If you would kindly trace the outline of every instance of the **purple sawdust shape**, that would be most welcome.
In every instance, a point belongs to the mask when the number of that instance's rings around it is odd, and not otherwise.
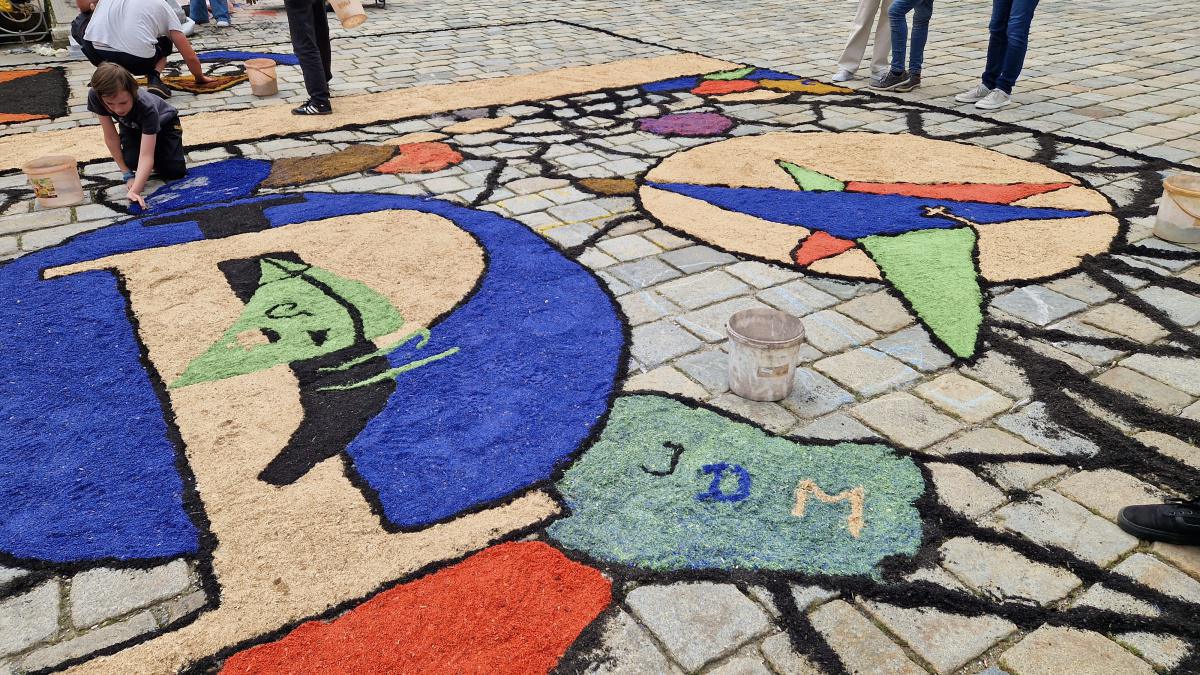
[[[670,114],[655,118],[646,118],[638,121],[638,129],[665,136],[713,136],[722,134],[730,129],[733,125],[733,120],[717,113],[707,112],[694,112]]]

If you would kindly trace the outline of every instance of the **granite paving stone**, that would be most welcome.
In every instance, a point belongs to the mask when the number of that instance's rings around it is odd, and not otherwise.
[[[606,271],[629,286],[638,289],[647,288],[663,282],[682,276],[678,271],[664,263],[656,257],[650,257],[635,261],[623,263],[607,268]]]
[[[1137,654],[1157,668],[1164,670],[1170,670],[1177,667],[1191,652],[1192,648],[1185,642],[1174,636],[1141,632],[1123,633],[1111,636],[1114,641],[1130,648]]]
[[[739,295],[749,290],[748,286],[725,272],[718,270],[712,270],[689,276],[662,284],[656,289],[659,293],[684,308],[694,309]]]
[[[750,297],[741,297],[729,300],[678,316],[676,320],[680,325],[707,342],[714,343],[726,340],[728,336],[726,327],[731,316],[740,311],[751,309],[769,309],[767,306]]]
[[[813,367],[841,384],[864,396],[872,396],[903,385],[920,377],[918,373],[902,363],[879,351],[869,348],[859,348],[817,361]]]
[[[775,266],[755,261],[743,261],[727,267],[726,271],[732,274],[748,284],[760,289],[784,283],[795,279],[799,276],[798,273]]]
[[[1186,464],[1200,470],[1200,450],[1197,446],[1186,443],[1172,436],[1158,432],[1143,432],[1134,436],[1137,440],[1163,454]]]
[[[1053,491],[1044,488],[1036,491],[1030,500],[1012,503],[996,511],[994,515],[997,523],[1037,543],[1064,548],[1082,559],[1105,566],[1138,545],[1137,539],[1127,534],[1115,525],[1092,513],[1083,507]]]
[[[1005,503],[1005,495],[999,490],[981,479],[968,469],[957,465],[941,463],[930,463],[926,465],[929,469],[940,501],[953,510],[973,519]]]
[[[1151,552],[1196,579],[1200,579],[1200,548],[1159,542],[1155,542],[1151,547]]]
[[[183,592],[187,587],[191,578],[187,564],[182,560],[177,560],[165,565],[145,570],[136,570],[101,568],[86,571],[75,576],[71,585],[70,602],[71,619],[75,626],[86,627]]]
[[[706,246],[690,246],[683,248],[677,248],[661,255],[660,259],[688,274],[699,272],[737,261],[734,257],[726,253],[715,250]]]
[[[652,291],[637,291],[619,297],[619,303],[630,324],[635,326],[654,321],[673,314],[679,310],[677,306]]]
[[[711,404],[722,409],[748,419],[767,430],[777,434],[782,434],[795,424],[796,418],[783,407],[776,403],[747,400],[731,392],[710,400]]]
[[[780,403],[787,409],[801,418],[809,419],[818,417],[837,409],[844,405],[854,402],[855,397],[824,376],[809,368],[796,368],[792,392]]]
[[[703,343],[669,320],[661,320],[656,322],[634,327],[631,332],[632,338],[631,355],[641,363],[649,367],[654,367],[700,347]]]
[[[709,662],[733,651],[753,638],[766,634],[771,626],[768,616],[763,609],[732,585],[700,582],[637,587],[627,595],[626,603],[639,620],[661,641],[675,661],[690,672]]]
[[[957,373],[950,372],[917,386],[914,392],[940,408],[970,423],[977,423],[1007,410],[1014,402],[989,388]]]
[[[1193,326],[1200,322],[1200,301],[1197,297],[1175,289],[1155,286],[1149,286],[1136,292],[1136,294],[1156,308],[1165,312],[1172,321],[1184,326]]]
[[[1045,404],[1039,401],[1027,405],[1012,413],[1000,417],[996,420],[999,426],[1056,455],[1093,455],[1100,450],[1094,443],[1055,423],[1048,414]]]
[[[1029,560],[1009,548],[987,543],[964,537],[949,539],[939,548],[942,566],[971,587],[1000,601],[1009,599],[1030,601],[1044,605],[1063,598],[1081,584],[1080,580],[1069,571]]]
[[[964,425],[936,411],[926,403],[906,392],[894,392],[854,406],[850,411],[867,425],[875,429],[888,439],[903,446],[915,449],[923,448],[944,438],[962,429]]]
[[[0,599],[0,657],[19,652],[55,634],[59,629],[60,586],[58,581],[53,580],[39,585],[24,593]]]
[[[679,359],[675,364],[679,369],[701,384],[710,392],[718,394],[728,390],[728,355],[719,349],[702,351]]]
[[[661,366],[650,371],[632,376],[626,380],[623,387],[624,391],[655,391],[671,393],[699,400],[707,399],[709,395],[705,389],[671,366]]]
[[[1153,668],[1099,633],[1071,628],[1046,625],[1031,633],[1001,655],[999,664],[1015,673],[1032,675],[1070,672],[1076,675],[1149,675],[1155,672]]]
[[[793,434],[797,436],[831,440],[854,440],[878,437],[876,433],[853,418],[843,413],[832,413],[811,422],[796,429]]]
[[[1121,361],[1120,365],[1132,369],[1182,391],[1194,396],[1200,396],[1200,360],[1154,356],[1146,354],[1136,354]]]
[[[759,299],[775,308],[797,317],[801,317],[821,309],[835,305],[837,301],[836,297],[816,288],[805,281],[795,280],[779,286],[763,291],[758,294]]]
[[[837,353],[849,347],[860,345],[879,336],[876,332],[829,308],[801,317],[806,342],[821,351],[827,353]]]
[[[886,353],[924,372],[933,372],[949,366],[953,361],[952,357],[932,343],[927,332],[919,326],[912,326],[871,343],[873,348]]]
[[[601,241],[597,245],[603,252],[620,261],[629,261],[661,253],[662,249],[640,236],[632,234]]]
[[[1145,344],[1150,344],[1168,335],[1167,331],[1149,318],[1137,311],[1123,304],[1111,303],[1087,311],[1080,316],[1081,321],[1107,331],[1124,336]]]
[[[1099,382],[1120,393],[1132,396],[1141,402],[1157,410],[1170,414],[1178,414],[1194,401],[1193,396],[1165,384],[1128,368],[1117,366],[1106,371],[1095,378]]]
[[[1063,480],[1055,487],[1056,491],[1111,521],[1116,522],[1118,513],[1122,507],[1129,505],[1160,503],[1167,495],[1157,488],[1120,471],[1108,469],[1082,471]]]
[[[625,610],[619,610],[601,620],[599,645],[579,655],[589,664],[588,673],[615,675],[619,673],[679,673],[683,672],[660,651],[649,631]]]
[[[1032,389],[1024,372],[1010,357],[996,352],[987,352],[972,365],[960,367],[960,372],[966,376],[976,380],[1016,400],[1026,399],[1033,395]]]
[[[900,675],[919,675],[926,672],[910,660],[901,648],[891,641],[881,630],[844,600],[836,600],[820,607],[809,616],[815,629],[822,634],[850,672],[863,673],[886,673]]]
[[[690,241],[665,230],[659,229],[646,230],[643,236],[665,250],[673,250],[690,244]]]
[[[760,648],[767,661],[775,671],[784,675],[822,675],[823,671],[816,666],[812,661],[796,652],[792,645],[790,637],[785,633],[777,633],[762,642]]]
[[[912,323],[914,319],[908,309],[897,299],[887,292],[881,291],[852,299],[835,307],[838,311],[877,331],[886,333],[895,331]]]
[[[706,670],[706,675],[775,675],[768,665],[762,653],[756,645],[751,644],[743,647],[732,655],[710,669]]]
[[[118,622],[109,624],[63,642],[40,648],[24,656],[19,663],[22,670],[33,671],[54,667],[70,659],[76,658],[148,633],[158,628],[156,621],[149,611],[144,611]]]
[[[1087,305],[1080,301],[1038,285],[1020,288],[992,300],[990,306],[998,308],[1011,315],[1037,325],[1044,326],[1075,312],[1085,309]]]
[[[969,617],[946,613],[927,608],[903,608],[876,602],[868,602],[863,605],[875,619],[883,624],[925,661],[934,667],[936,672],[943,675],[954,672],[1016,631],[1018,627],[1003,619],[992,616]]]

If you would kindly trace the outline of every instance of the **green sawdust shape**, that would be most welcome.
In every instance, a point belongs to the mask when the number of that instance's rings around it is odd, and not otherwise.
[[[922,323],[958,357],[967,358],[975,353],[977,338],[982,321],[982,295],[973,258],[977,235],[969,228],[919,230],[895,236],[871,236],[858,240],[882,271],[885,278],[908,300]]]
[[[601,438],[556,483],[572,514],[553,523],[547,531],[559,544],[602,561],[658,571],[747,569],[837,575],[873,575],[883,557],[915,554],[922,537],[922,518],[913,503],[925,493],[925,482],[916,464],[882,444],[844,442],[834,445],[807,444],[770,435],[756,427],[659,395],[630,395],[617,398]],[[834,502],[808,495],[802,517],[795,515],[797,488],[809,480]],[[861,487],[863,518],[856,537],[851,523],[852,507],[847,494]],[[711,498],[715,488],[725,499]]]
[[[845,191],[845,183],[832,177],[784,160],[777,160],[777,164],[789,174],[799,188],[804,191]]]
[[[729,81],[742,79],[749,75],[757,69],[754,67],[743,67],[724,71],[720,71],[708,74],[702,78],[706,80],[718,80]]]
[[[358,282],[346,279],[320,268],[280,259],[265,258],[260,261],[260,283],[238,319],[214,345],[191,362],[183,374],[169,388],[177,388],[260,371],[279,365],[313,358],[346,348],[358,341],[372,339],[398,330],[404,323],[402,316],[383,296]]]

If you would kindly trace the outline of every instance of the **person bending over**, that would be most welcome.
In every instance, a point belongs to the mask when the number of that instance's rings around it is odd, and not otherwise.
[[[176,47],[198,85],[208,82],[199,60],[191,46],[174,11],[162,0],[103,0],[98,3],[91,0],[75,0],[82,14],[91,13],[81,40],[77,39],[85,56],[95,65],[103,63],[116,63],[134,75],[146,76],[148,90],[161,98],[170,98],[170,90],[162,83],[161,76],[168,55]]]

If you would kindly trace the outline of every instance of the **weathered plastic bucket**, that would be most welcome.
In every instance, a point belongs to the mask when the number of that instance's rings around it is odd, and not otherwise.
[[[330,0],[330,3],[333,8],[336,15],[344,28],[350,29],[359,26],[367,20],[366,14],[359,0]]]
[[[245,61],[246,73],[250,83],[252,95],[263,97],[278,94],[278,87],[276,73],[276,63],[273,59],[261,58],[253,58]]]
[[[1200,176],[1182,175],[1169,176],[1163,181],[1164,190],[1154,228],[1154,234],[1161,239],[1173,242],[1191,244],[1200,243]]]
[[[736,313],[728,320],[727,331],[731,341],[728,374],[731,391],[741,397],[757,401],[776,401],[787,397],[792,389],[797,356],[804,339],[804,327],[798,319],[778,310],[770,309],[748,309]]]
[[[27,163],[22,168],[29,180],[40,205],[47,208],[67,206],[79,203],[85,198],[79,177],[76,160],[73,156],[59,155],[50,155]]]

